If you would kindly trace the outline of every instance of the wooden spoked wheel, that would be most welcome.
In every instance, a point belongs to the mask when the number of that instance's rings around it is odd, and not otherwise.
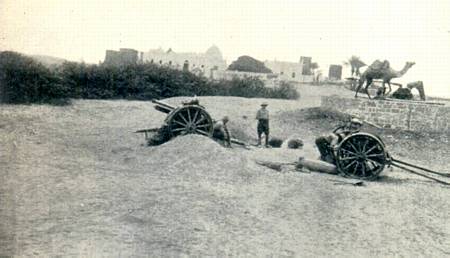
[[[169,131],[172,137],[189,134],[199,134],[207,136],[211,136],[213,129],[213,122],[210,116],[202,107],[198,106],[183,106],[172,111],[169,115],[166,121],[169,127]]]
[[[365,179],[371,180],[376,178],[383,170],[388,161],[388,157],[383,143],[380,139],[370,134],[364,133],[358,133],[348,136],[340,143],[336,155],[336,162],[339,171],[352,178]]]

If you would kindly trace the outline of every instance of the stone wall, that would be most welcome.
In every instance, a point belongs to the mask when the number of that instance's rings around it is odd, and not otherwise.
[[[356,99],[352,98],[344,98],[336,96],[323,96],[321,102],[321,106],[325,108],[353,115],[364,120],[386,128],[400,129],[414,131],[441,132],[446,132],[450,133],[450,106],[423,103],[397,100],[372,100],[361,98]]]

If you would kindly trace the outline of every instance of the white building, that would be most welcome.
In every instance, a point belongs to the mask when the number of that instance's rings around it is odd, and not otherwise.
[[[278,61],[274,60],[276,61],[265,61],[264,63],[267,68],[271,69],[273,73],[278,75],[280,80],[286,81],[299,82],[312,82],[313,80],[313,76],[311,75],[302,75],[303,67],[304,65],[300,62],[297,63],[293,62]]]
[[[178,53],[170,49],[165,52],[162,48],[150,50],[145,52],[143,58],[144,62],[148,62],[157,64],[170,66],[176,69],[182,69],[187,63],[187,68],[188,70],[198,74],[202,74],[207,77],[211,77],[212,70],[225,70],[227,67],[226,61],[224,60],[221,52],[217,46],[212,46],[204,53],[200,53],[182,52]]]
[[[208,78],[218,80],[222,79],[229,80],[236,78],[247,78],[252,77],[257,78],[265,82],[269,86],[279,85],[279,81],[298,82],[313,82],[313,75],[301,75],[305,65],[300,61],[299,63],[279,61],[264,61],[265,66],[273,71],[273,74],[256,73],[232,71],[227,71],[227,64],[223,57],[221,52],[217,46],[211,46],[207,51],[203,53],[181,52],[179,53],[169,49],[165,51],[161,48],[149,50],[143,54],[143,62],[148,62],[171,67],[175,69],[186,69],[198,75],[202,75]]]

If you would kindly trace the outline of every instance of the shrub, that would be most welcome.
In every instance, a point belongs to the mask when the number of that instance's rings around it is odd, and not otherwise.
[[[297,99],[301,98],[295,87],[288,83],[283,81],[281,83],[279,87],[272,88],[268,88],[268,92],[269,91],[266,95],[266,97],[276,98],[283,99]]]
[[[273,147],[276,148],[278,148],[282,146],[283,140],[279,138],[275,137],[273,137],[270,139],[268,144]]]
[[[294,87],[284,82],[278,88],[267,88],[261,80],[255,78],[235,79],[228,81],[211,81],[187,71],[182,71],[163,66],[148,63],[144,64],[132,64],[120,66],[102,65],[90,65],[83,63],[65,62],[55,69],[51,70],[30,58],[14,52],[0,52],[0,93],[4,102],[13,103],[49,102],[56,103],[53,99],[68,98],[101,99],[126,99],[147,100],[155,98],[166,98],[178,96],[228,96],[293,99],[298,98],[298,94]]]
[[[245,72],[264,73],[273,73],[270,69],[266,67],[264,63],[260,61],[249,56],[239,56],[237,60],[233,62],[229,65],[228,70],[232,70]]]
[[[68,89],[60,80],[55,73],[51,71],[43,65],[33,60],[33,59],[11,51],[0,52],[0,89],[1,101],[7,103],[22,103],[45,102],[49,102],[55,99],[64,98],[68,96]]]
[[[288,142],[288,148],[293,149],[297,149],[302,148],[304,144],[302,140],[300,139],[290,139]]]
[[[223,80],[216,82],[212,82],[207,86],[208,90],[199,95],[233,96],[241,97],[254,98],[266,98],[289,99],[298,99],[300,96],[295,87],[290,84],[286,82],[282,82],[279,87],[271,88],[265,87],[264,83],[260,80],[256,78],[247,78],[241,79],[235,78],[231,80]]]

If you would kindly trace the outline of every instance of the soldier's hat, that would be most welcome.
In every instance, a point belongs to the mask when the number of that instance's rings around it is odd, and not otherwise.
[[[363,124],[360,120],[356,118],[352,118],[351,121],[352,124],[356,124],[361,125]]]
[[[266,102],[264,102],[260,105],[263,106],[268,106],[268,103]]]

